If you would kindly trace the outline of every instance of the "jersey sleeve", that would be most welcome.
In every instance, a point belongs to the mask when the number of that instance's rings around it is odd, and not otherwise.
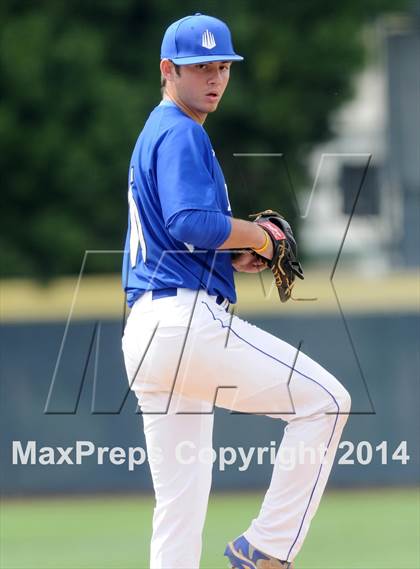
[[[220,212],[215,212],[192,210],[185,210],[176,214],[168,220],[168,229],[172,237],[185,243],[189,243],[200,248],[207,249],[215,249],[224,243],[231,233],[231,218]]]
[[[157,150],[157,162],[156,166],[157,186],[164,219],[166,226],[169,219],[179,212],[185,210],[221,211],[217,199],[216,183],[212,176],[211,167],[211,147],[204,129],[197,123],[189,121],[184,121],[168,132]]]

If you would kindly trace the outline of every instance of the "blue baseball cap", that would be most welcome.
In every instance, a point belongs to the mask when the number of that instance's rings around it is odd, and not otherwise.
[[[171,24],[166,30],[161,47],[161,59],[168,59],[178,65],[183,65],[216,61],[242,61],[243,57],[234,52],[230,31],[227,25],[219,19],[198,13],[194,15],[185,17]]]

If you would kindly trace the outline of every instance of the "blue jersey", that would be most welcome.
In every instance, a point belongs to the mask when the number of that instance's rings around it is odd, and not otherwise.
[[[230,219],[232,215],[224,177],[208,136],[203,127],[184,113],[171,101],[163,101],[151,113],[136,143],[130,163],[128,186],[129,216],[123,263],[123,284],[129,306],[133,305],[136,299],[146,291],[169,288],[206,289],[210,295],[220,295],[234,304],[236,297],[231,256],[228,251],[216,250],[229,236],[231,229]]]

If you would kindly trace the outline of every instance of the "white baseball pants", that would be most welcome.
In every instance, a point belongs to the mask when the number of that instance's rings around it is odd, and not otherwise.
[[[192,460],[201,451],[203,457],[212,446],[213,410],[214,405],[241,412],[263,414],[282,419],[288,423],[278,451],[271,481],[258,516],[243,533],[253,546],[276,558],[292,561],[300,550],[323,493],[350,408],[350,396],[341,384],[326,370],[294,347],[251,324],[229,313],[204,291],[178,289],[177,296],[153,300],[151,292],[144,294],[134,305],[127,322],[123,339],[123,348],[129,383],[137,395],[143,414],[144,429],[156,500],[154,513],[150,569],[195,569],[199,567],[201,551],[201,539],[211,483],[212,460]],[[283,466],[284,451],[299,458],[292,468]],[[315,452],[302,452],[302,446]],[[226,536],[227,541],[237,536]]]

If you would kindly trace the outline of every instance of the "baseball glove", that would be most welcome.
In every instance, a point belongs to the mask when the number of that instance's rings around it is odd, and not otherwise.
[[[254,251],[255,255],[265,261],[267,265],[272,271],[281,302],[284,303],[290,299],[296,275],[299,279],[304,279],[304,275],[303,270],[297,258],[297,245],[290,224],[277,212],[269,209],[262,212],[248,216],[261,226],[262,226],[272,240],[274,252],[272,259],[268,260]]]

